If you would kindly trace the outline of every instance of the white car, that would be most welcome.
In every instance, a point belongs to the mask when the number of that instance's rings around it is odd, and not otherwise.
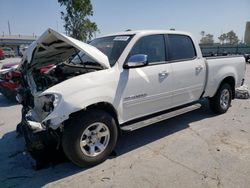
[[[216,113],[224,113],[228,110],[235,95],[235,88],[243,84],[246,64],[243,56],[203,58],[198,44],[189,33],[184,32],[163,30],[151,31],[130,31],[109,35],[95,39],[88,44],[59,33],[49,28],[42,36],[29,47],[21,65],[24,79],[23,88],[17,98],[24,105],[22,125],[24,130],[26,143],[29,151],[35,157],[39,157],[35,152],[50,146],[52,140],[57,148],[61,145],[66,156],[74,163],[79,166],[92,166],[104,161],[115,148],[120,130],[131,131],[201,107],[197,102],[203,98],[208,98],[212,109]],[[56,65],[45,74],[40,73],[39,69],[50,64]]]

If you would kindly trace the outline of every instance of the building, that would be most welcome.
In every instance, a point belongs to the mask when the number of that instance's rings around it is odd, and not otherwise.
[[[245,34],[244,41],[246,44],[250,44],[250,22],[247,22],[246,25]]]
[[[31,36],[15,35],[1,35],[0,38],[0,47],[10,47],[14,50],[16,55],[19,55],[20,53],[20,48],[23,46],[27,46],[31,44],[31,43],[37,39],[37,36]]]

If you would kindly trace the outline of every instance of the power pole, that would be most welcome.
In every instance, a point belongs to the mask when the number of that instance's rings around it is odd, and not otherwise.
[[[11,35],[10,24],[8,20],[8,25],[9,35]]]

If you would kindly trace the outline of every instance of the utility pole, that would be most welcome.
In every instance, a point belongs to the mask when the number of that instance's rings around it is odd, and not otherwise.
[[[10,24],[8,20],[8,25],[9,35],[11,35]]]

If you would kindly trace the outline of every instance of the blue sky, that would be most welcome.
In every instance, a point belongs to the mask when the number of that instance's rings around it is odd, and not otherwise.
[[[100,30],[99,36],[128,29],[136,30],[137,29],[166,29],[175,28],[178,30],[190,31],[195,36],[200,38],[200,31],[204,30],[207,33],[213,34],[215,39],[223,32],[234,30],[241,40],[244,37],[245,23],[250,20],[250,0],[164,0],[144,1],[128,0],[124,1],[114,0],[92,0],[94,15],[91,19],[96,22]],[[63,22],[60,16],[60,11],[64,9],[59,6],[56,0],[0,0],[0,34],[8,34],[8,20],[10,23],[12,34],[30,35],[34,34],[39,35],[49,27],[64,33]]]

